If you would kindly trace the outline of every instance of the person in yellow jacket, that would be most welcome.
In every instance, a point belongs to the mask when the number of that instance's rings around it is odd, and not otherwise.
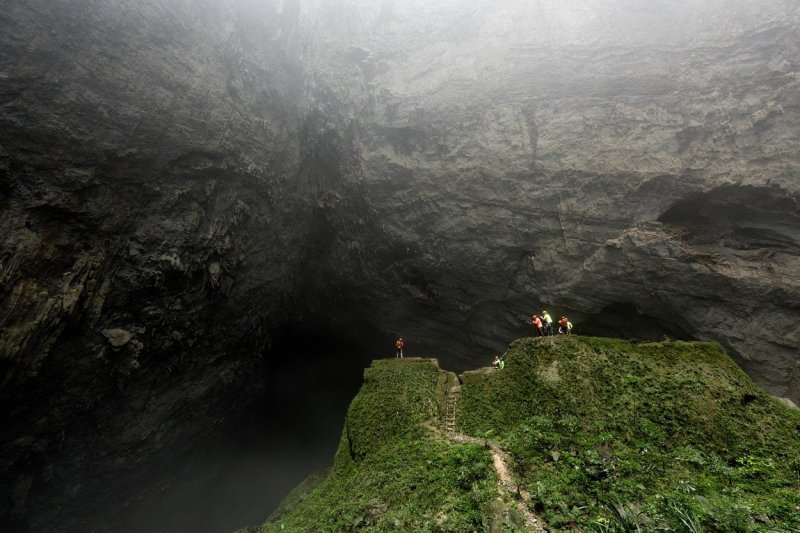
[[[543,322],[548,335],[553,335],[553,319],[546,310],[542,310],[542,318]]]

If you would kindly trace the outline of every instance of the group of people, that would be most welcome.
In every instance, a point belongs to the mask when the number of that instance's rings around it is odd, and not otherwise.
[[[536,334],[541,337],[554,335],[553,320],[547,310],[543,310],[541,316],[536,314],[532,315],[531,322],[535,329]],[[571,334],[573,326],[566,316],[562,316],[558,322],[558,334],[567,335]]]
[[[534,314],[531,318],[531,322],[535,329],[536,334],[541,337],[554,335],[553,319],[547,310],[543,310],[540,315]],[[565,315],[558,320],[558,334],[565,335],[570,335],[573,325]],[[403,358],[403,351],[405,344],[403,338],[398,338],[395,344],[396,348],[396,358]],[[494,368],[500,369],[504,368],[504,355],[495,356],[492,364]]]
[[[540,315],[534,314],[531,318],[531,322],[535,329],[536,334],[541,337],[554,335],[553,319],[547,310],[543,310]],[[558,334],[565,335],[570,335],[573,328],[573,325],[566,316],[561,316],[558,322]],[[496,355],[492,364],[495,369],[503,369],[505,364],[504,359],[504,355]]]

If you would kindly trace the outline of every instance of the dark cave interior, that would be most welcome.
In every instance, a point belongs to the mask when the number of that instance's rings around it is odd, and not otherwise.
[[[634,305],[627,303],[617,303],[608,305],[595,315],[589,316],[574,329],[575,334],[594,336],[611,337],[641,341],[654,341],[666,338],[674,340],[692,340],[692,337],[681,328],[680,320],[669,321],[662,318],[653,317],[639,311]]]
[[[109,506],[101,516],[84,513],[69,513],[75,522],[63,524],[66,530],[95,530],[128,532],[153,531],[185,531],[208,532],[227,531],[259,524],[274,509],[292,488],[313,472],[330,466],[340,437],[347,406],[361,385],[363,369],[369,362],[362,347],[333,336],[321,337],[318,332],[286,328],[259,358],[261,362],[246,380],[258,384],[252,389],[258,392],[245,403],[215,405],[207,414],[197,413],[201,425],[204,415],[209,429],[187,449],[174,454],[168,443],[158,453],[158,469],[146,468],[140,472],[122,472],[124,483],[95,484],[86,494],[90,500],[107,501]],[[10,523],[3,528],[8,531],[28,529],[25,523]]]
[[[707,192],[694,194],[674,204],[658,218],[659,222],[679,230],[684,241],[693,246],[710,246],[735,250],[756,250],[762,253],[783,251],[797,246],[800,241],[800,199],[794,198],[778,187],[731,186],[717,188]]]

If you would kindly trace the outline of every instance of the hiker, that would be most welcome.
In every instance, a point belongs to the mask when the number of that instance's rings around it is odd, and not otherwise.
[[[399,338],[396,342],[396,358],[403,358],[403,354],[404,342],[402,338]]]
[[[542,314],[542,320],[548,335],[553,335],[553,320],[547,311],[543,309]]]
[[[498,367],[499,369],[503,369],[505,364],[504,358],[504,354],[499,357]]]
[[[499,356],[495,355],[492,365],[495,369],[499,369],[500,367],[500,360]]]
[[[543,337],[544,335],[543,325],[542,321],[538,315],[533,315],[531,320],[538,334],[538,336]]]
[[[572,327],[571,321],[570,323],[566,316],[562,316],[559,321],[559,326],[558,333],[564,335],[569,335]]]

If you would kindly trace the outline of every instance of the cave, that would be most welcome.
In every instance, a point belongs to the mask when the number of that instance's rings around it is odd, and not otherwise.
[[[705,192],[697,193],[674,204],[656,220],[680,231],[681,239],[693,246],[714,246],[736,250],[752,250],[768,253],[782,252],[791,254],[797,248],[800,237],[800,199],[786,191],[776,187],[733,186],[727,185]]]
[[[409,356],[437,357],[442,368],[458,372],[488,365],[517,338],[531,335],[530,314],[544,310],[571,317],[579,334],[646,340],[707,340],[719,342],[759,387],[788,401],[800,402],[800,279],[800,187],[799,10],[786,2],[698,1],[678,8],[669,1],[540,2],[343,0],[141,0],[18,0],[0,12],[0,326],[0,529],[7,531],[220,531],[261,523],[292,487],[333,459],[346,410],[371,359],[392,357],[395,338],[404,337]]]
[[[695,340],[686,333],[679,317],[654,317],[639,311],[634,305],[623,303],[613,303],[606,306],[595,315],[586,317],[581,323],[579,329],[574,330],[575,334],[595,336],[613,337],[638,341],[657,341],[666,339],[675,340]]]

